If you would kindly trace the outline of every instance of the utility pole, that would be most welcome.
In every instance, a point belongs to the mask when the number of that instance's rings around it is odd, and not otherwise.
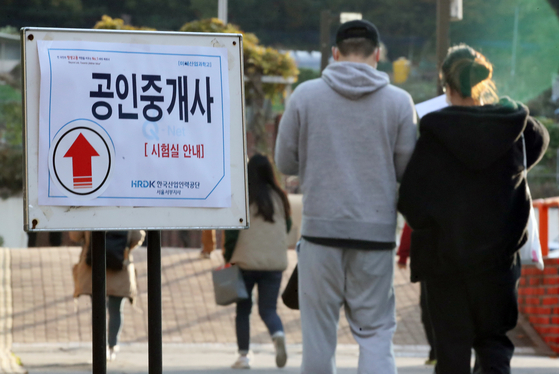
[[[228,22],[227,16],[228,10],[228,0],[218,0],[218,19],[219,19],[225,24],[229,23]]]
[[[450,29],[450,0],[437,0],[437,28],[436,26],[437,40],[436,50],[437,56],[437,71],[440,71],[450,45],[450,37],[449,33]],[[443,90],[439,74],[437,74],[437,89],[438,95],[443,95]]]
[[[514,23],[512,48],[511,69],[511,76],[513,77],[515,76],[516,64],[517,47],[518,39],[519,16],[519,6],[516,6],[515,13]]]
[[[321,62],[321,72],[327,67],[330,54],[331,47],[330,38],[330,33],[332,18],[329,10],[322,10],[320,18],[320,40]]]

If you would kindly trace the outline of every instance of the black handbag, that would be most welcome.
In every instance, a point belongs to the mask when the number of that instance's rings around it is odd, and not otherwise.
[[[284,303],[289,309],[299,310],[299,304],[298,281],[298,266],[296,265],[289,279],[285,289],[281,296]]]

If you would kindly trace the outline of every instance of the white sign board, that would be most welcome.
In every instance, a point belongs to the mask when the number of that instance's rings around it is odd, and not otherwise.
[[[55,41],[37,41],[41,75],[39,133],[39,199],[39,205],[138,206],[174,206],[229,207],[231,194],[229,147],[229,87],[227,63],[227,49],[206,47]]]
[[[24,29],[22,33],[24,57],[26,178],[26,228],[33,230],[112,229],[135,228],[155,229],[247,227],[246,159],[243,106],[242,37],[235,34],[132,32],[103,30]]]

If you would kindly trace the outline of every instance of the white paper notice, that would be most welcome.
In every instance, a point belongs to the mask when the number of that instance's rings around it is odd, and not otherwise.
[[[416,105],[416,110],[419,118],[423,117],[426,114],[431,112],[436,111],[448,106],[446,99],[446,95],[441,95],[434,98],[423,102]]]
[[[41,77],[40,90],[39,147],[39,204],[75,206],[169,206],[192,207],[227,207],[231,206],[229,95],[227,52],[226,48],[58,41],[38,41]]]

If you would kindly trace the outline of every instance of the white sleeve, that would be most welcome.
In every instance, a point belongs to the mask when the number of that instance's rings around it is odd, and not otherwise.
[[[408,100],[404,103],[400,112],[398,133],[394,151],[394,163],[396,171],[397,181],[400,182],[415,147],[417,136],[417,119],[412,98],[408,95]]]

